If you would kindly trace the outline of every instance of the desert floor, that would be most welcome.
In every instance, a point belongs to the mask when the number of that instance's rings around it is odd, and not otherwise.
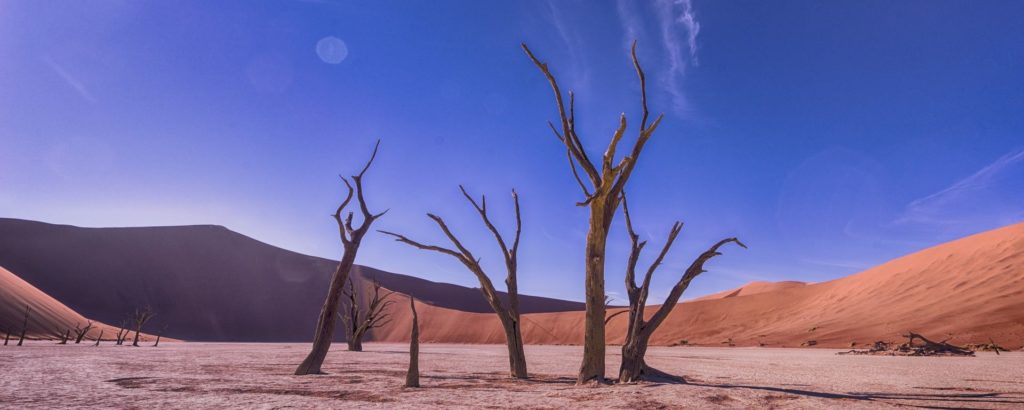
[[[422,345],[420,366],[422,389],[402,388],[408,358],[406,344],[367,344],[363,353],[346,352],[342,343],[329,354],[322,376],[295,376],[291,374],[306,352],[307,344],[244,344],[164,343],[158,348],[75,345],[59,346],[49,342],[34,342],[24,347],[0,346],[0,408],[114,407],[119,408],[370,408],[486,407],[575,408],[804,408],[840,407],[847,408],[910,407],[937,408],[1024,408],[1024,353],[982,353],[976,358],[837,356],[836,350],[818,349],[651,347],[647,362],[660,369],[686,376],[690,384],[647,384],[575,387],[573,378],[582,350],[577,346],[527,346],[532,381],[511,381],[505,376],[507,367],[503,345]],[[609,346],[608,372],[613,375],[619,360],[616,347]]]

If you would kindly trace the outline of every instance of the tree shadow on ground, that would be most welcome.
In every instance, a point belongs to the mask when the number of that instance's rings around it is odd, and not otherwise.
[[[930,402],[949,403],[952,407],[932,405],[924,403],[915,404],[899,403],[915,407],[938,409],[961,409],[970,404],[999,404],[1016,407],[1024,403],[1024,394],[996,392],[972,393],[899,393],[877,392],[849,392],[845,393],[829,392],[767,386],[760,386],[737,384],[717,384],[692,381],[686,384],[701,387],[729,389],[745,389],[766,391],[818,398],[844,400],[850,400],[880,402],[892,404],[896,402]],[[935,390],[950,390],[955,388],[935,388]]]

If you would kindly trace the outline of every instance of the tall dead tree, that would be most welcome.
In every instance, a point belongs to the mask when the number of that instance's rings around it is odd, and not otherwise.
[[[566,146],[570,168],[584,195],[584,199],[576,205],[589,207],[590,215],[585,251],[585,279],[586,303],[583,358],[577,380],[579,384],[592,381],[605,382],[605,289],[604,276],[607,235],[621,198],[621,194],[636,164],[645,145],[660,124],[663,114],[649,124],[645,76],[636,56],[636,41],[631,50],[632,61],[639,78],[641,95],[642,116],[637,138],[630,152],[615,163],[617,145],[625,134],[627,123],[625,114],[620,114],[619,123],[601,160],[600,171],[591,160],[575,130],[574,95],[571,89],[568,94],[569,103],[566,109],[561,90],[546,63],[539,61],[525,44],[521,46],[529,58],[542,72],[553,90],[560,120],[558,127],[549,122],[549,126],[560,142]],[[582,170],[589,184],[585,183],[577,170],[577,163]]]
[[[420,387],[419,380],[418,358],[419,348],[419,337],[418,316],[415,307],[415,299],[411,296],[409,298],[412,317],[410,344],[409,353],[410,360],[406,378],[405,387]]]
[[[373,281],[373,291],[365,312],[362,310],[360,292],[356,289],[351,276],[347,279],[348,289],[342,291],[348,300],[346,312],[338,313],[345,325],[348,347],[348,351],[362,351],[362,341],[366,333],[371,330],[388,324],[391,320],[391,315],[387,310],[390,305],[394,304],[394,301],[387,300],[394,292],[381,293],[381,286],[378,281]]]
[[[104,331],[105,330],[101,328],[101,331],[98,337],[96,338],[94,346],[99,346],[103,336]]]
[[[149,306],[144,307],[146,308],[136,309],[133,316],[133,320],[135,327],[135,334],[132,346],[139,347],[139,342],[142,328],[155,314]]]
[[[623,196],[623,213],[631,243],[631,250],[627,263],[625,281],[629,303],[627,332],[622,349],[622,358],[619,373],[619,383],[628,383],[643,380],[670,381],[683,381],[678,378],[650,367],[645,362],[645,356],[651,336],[669,315],[692,280],[705,271],[704,264],[713,257],[720,255],[719,248],[728,243],[735,243],[743,248],[747,247],[736,238],[723,239],[698,256],[683,273],[659,308],[649,319],[645,319],[645,309],[653,274],[661,264],[684,225],[678,221],[672,225],[667,240],[659,253],[646,271],[639,287],[636,282],[636,269],[640,255],[647,241],[640,241],[633,228],[627,202]]]
[[[505,333],[509,359],[511,377],[522,379],[528,378],[521,328],[517,281],[517,255],[521,230],[521,220],[518,194],[513,189],[512,196],[515,207],[516,231],[511,247],[507,243],[488,217],[485,196],[478,204],[460,184],[460,189],[465,197],[476,210],[486,226],[494,236],[503,255],[507,274],[505,280],[509,302],[507,307],[502,301],[492,282],[481,266],[478,260],[454,235],[441,217],[433,214],[427,214],[440,228],[457,250],[433,245],[426,245],[399,234],[381,231],[394,237],[399,241],[420,249],[438,252],[454,257],[467,267],[477,278],[481,286],[480,290],[492,309],[499,318]]]
[[[355,190],[346,178],[340,177],[347,188],[347,195],[333,215],[338,227],[344,250],[343,255],[331,280],[328,291],[317,322],[311,351],[295,371],[295,375],[323,374],[321,367],[332,343],[343,288],[351,272],[361,241],[374,221],[384,215],[387,210],[374,215],[370,212],[365,201],[362,182],[365,173],[374,161],[380,143],[378,139],[369,160],[358,175],[352,176],[355,186]],[[353,224],[353,212],[349,211],[344,220],[342,214],[352,198],[354,191],[357,198],[362,216],[362,222],[357,228]]]
[[[75,332],[75,344],[80,344],[90,330],[94,327],[92,321],[88,321],[85,327],[79,327],[78,323],[76,323]]]
[[[26,305],[23,323],[23,327],[22,328],[17,346],[22,346],[26,336],[31,308]]]

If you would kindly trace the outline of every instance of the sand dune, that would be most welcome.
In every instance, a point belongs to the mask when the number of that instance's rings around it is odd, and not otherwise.
[[[886,263],[851,276],[827,282],[803,285],[790,284],[759,292],[744,292],[742,287],[737,295],[684,302],[678,306],[654,336],[652,344],[673,345],[685,340],[690,344],[711,345],[734,344],[738,346],[799,346],[811,340],[824,347],[848,347],[853,342],[864,344],[879,340],[899,340],[902,332],[912,330],[956,343],[979,343],[993,340],[1006,347],[1019,348],[1024,344],[1024,224],[1016,224],[936,246]],[[472,343],[501,343],[503,339],[500,327],[494,315],[459,312],[432,306],[420,306],[422,340],[434,342]],[[582,340],[582,312],[527,314],[523,320],[524,339],[529,343],[576,344]],[[399,310],[391,327],[377,330],[378,340],[399,341],[407,337],[409,321],[405,310]],[[622,343],[626,318],[621,315],[609,323],[607,332],[609,343]],[[762,290],[773,286],[758,286]]]
[[[304,255],[267,244],[215,225],[129,228],[84,228],[22,220],[0,218],[0,264],[15,272],[23,279],[78,312],[104,322],[118,324],[137,306],[151,305],[157,313],[152,323],[155,329],[167,327],[166,334],[181,339],[199,341],[256,341],[261,342],[306,341],[311,339],[317,315],[323,302],[330,277],[337,265],[336,261]],[[489,312],[490,308],[477,289],[448,284],[357,266],[352,275],[366,287],[366,277],[378,280],[386,287],[415,295],[438,306],[470,312]],[[545,312],[582,310],[582,303],[523,295],[520,299],[523,312]]]
[[[18,277],[6,269],[0,266],[0,333],[10,332],[12,339],[16,339],[20,333],[24,323],[24,315],[26,307],[30,308],[30,312],[26,337],[31,338],[55,338],[68,329],[74,329],[76,325],[84,327],[90,321],[88,319]],[[86,334],[87,338],[99,337],[101,329],[105,339],[114,337],[118,329],[98,322],[93,322],[95,328]]]
[[[806,282],[792,281],[766,282],[765,281],[753,281],[740,287],[693,299],[695,301],[704,300],[720,299],[741,296],[747,296],[762,293],[782,290],[806,286]]]

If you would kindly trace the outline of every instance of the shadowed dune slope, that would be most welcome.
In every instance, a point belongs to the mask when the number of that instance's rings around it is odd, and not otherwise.
[[[909,330],[958,343],[988,343],[990,338],[1005,347],[1020,348],[1024,342],[1024,227],[1023,223],[986,232],[926,249],[891,261],[851,276],[823,283],[780,286],[773,290],[745,293],[742,287],[736,296],[681,302],[652,338],[652,344],[671,345],[686,340],[689,344],[710,345],[735,344],[739,346],[798,346],[812,340],[822,347],[849,347],[851,342],[865,344],[880,340],[902,340],[901,334]],[[504,343],[501,328],[494,315],[458,312],[435,306],[418,306],[422,341],[435,342]],[[525,314],[523,321],[524,339],[531,344],[578,344],[582,339],[583,312]],[[408,337],[409,319],[407,309],[399,309],[392,325],[376,334],[380,340],[399,341]],[[627,320],[624,314],[610,321],[607,332],[609,342],[621,344]],[[658,306],[648,306],[647,315],[653,314]],[[707,275],[714,275],[714,266],[710,266]]]
[[[64,303],[71,309],[96,320],[117,324],[137,306],[151,305],[157,313],[151,324],[156,330],[167,325],[167,334],[179,339],[209,341],[310,341],[317,314],[326,294],[326,286],[338,262],[292,252],[263,243],[221,227],[212,225],[132,228],[84,228],[13,219],[0,218],[0,264],[43,292]],[[490,308],[477,289],[434,282],[357,266],[354,276],[361,287],[366,286],[366,277],[376,278],[387,288],[411,294],[442,307],[474,312],[489,312]],[[580,310],[582,303],[528,296],[520,298],[524,312],[546,312]]]

